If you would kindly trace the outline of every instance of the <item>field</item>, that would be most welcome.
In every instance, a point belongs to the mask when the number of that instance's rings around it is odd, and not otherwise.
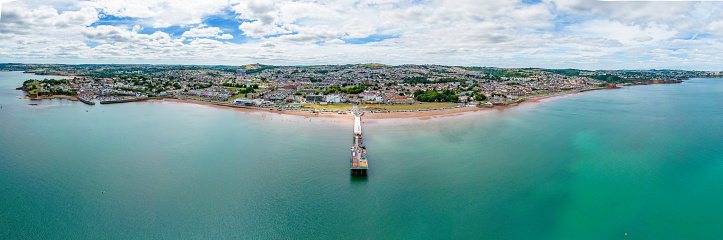
[[[458,106],[454,103],[423,103],[421,104],[416,104],[410,105],[406,104],[394,105],[385,105],[379,104],[363,105],[359,105],[359,108],[368,108],[373,111],[390,111],[411,110],[434,109],[452,107]],[[302,104],[303,109],[304,108],[321,110],[324,109],[331,111],[334,111],[341,110],[339,111],[350,110],[353,108],[353,104],[331,104],[324,106],[316,104]]]
[[[246,93],[241,93],[236,95],[235,95],[227,99],[235,100],[233,99],[240,98],[246,98]]]

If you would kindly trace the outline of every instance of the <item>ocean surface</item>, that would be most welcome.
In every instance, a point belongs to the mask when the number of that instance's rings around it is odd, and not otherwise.
[[[635,86],[563,96],[500,111],[494,110],[432,120],[364,120],[364,140],[369,152],[369,177],[352,179],[348,168],[352,134],[351,121],[313,119],[225,110],[195,104],[151,102],[91,106],[62,99],[35,101],[25,100],[21,91],[13,90],[29,78],[45,78],[16,72],[0,72],[0,239],[201,239],[235,238],[250,239],[672,239],[723,239],[723,79],[692,79],[680,84]]]

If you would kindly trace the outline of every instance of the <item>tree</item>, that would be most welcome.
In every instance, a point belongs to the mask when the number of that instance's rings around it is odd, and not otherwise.
[[[450,90],[445,90],[441,92],[441,93],[435,90],[429,90],[425,91],[417,90],[414,94],[416,100],[423,102],[459,102],[458,98],[454,91]]]
[[[478,94],[475,96],[475,100],[478,101],[484,101],[488,98],[483,94]]]
[[[323,93],[325,95],[326,95],[337,92],[341,92],[341,88],[338,86],[330,86],[330,87],[326,89]]]

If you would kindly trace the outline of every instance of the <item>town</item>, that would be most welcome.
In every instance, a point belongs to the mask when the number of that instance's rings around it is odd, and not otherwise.
[[[68,95],[90,104],[97,98],[102,103],[113,103],[143,100],[151,98],[174,98],[201,101],[231,106],[306,110],[315,111],[338,111],[350,109],[352,105],[377,106],[366,110],[388,111],[399,110],[415,110],[469,106],[480,107],[515,104],[530,98],[562,93],[585,91],[631,84],[672,83],[693,77],[717,77],[718,72],[663,70],[643,70],[589,71],[569,69],[515,69],[429,65],[409,65],[391,66],[379,64],[336,65],[322,66],[275,66],[256,64],[240,66],[127,65],[64,65],[42,64],[0,64],[0,70],[19,71],[41,75],[52,75],[65,76],[67,80],[26,81],[20,89],[27,92],[30,99],[50,95]]]

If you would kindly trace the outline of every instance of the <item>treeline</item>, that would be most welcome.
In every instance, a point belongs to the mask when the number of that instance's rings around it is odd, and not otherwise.
[[[23,85],[26,86],[35,82],[42,83],[50,85],[52,85],[66,84],[69,82],[66,80],[57,80],[53,79],[35,80],[31,79],[23,82]]]
[[[357,94],[361,93],[369,87],[369,85],[367,84],[363,84],[365,85],[355,86],[346,89],[342,89],[342,93],[351,94]]]
[[[630,82],[633,80],[627,80],[618,76],[609,74],[605,74],[603,75],[596,75],[588,76],[588,77],[609,83],[619,83]]]
[[[629,80],[616,75],[608,74],[598,74],[594,75],[590,75],[586,76],[586,77],[602,81],[609,83],[620,83],[631,82],[634,80]],[[581,70],[573,69],[546,69],[542,70],[545,71],[566,76],[570,76],[575,77],[580,76]]]
[[[454,78],[441,78],[435,81],[429,81],[427,77],[423,77],[417,76],[415,77],[406,77],[402,78],[402,82],[404,83],[411,84],[424,84],[439,83],[458,82],[462,83],[464,81]]]
[[[441,92],[441,93],[435,90],[428,90],[426,91],[418,90],[414,92],[415,100],[422,102],[453,102],[457,103],[459,100],[455,92],[451,90],[445,90]]]
[[[78,94],[75,91],[71,90],[66,91],[60,90],[52,90],[52,89],[46,92],[38,92],[39,95],[63,95],[74,96]]]
[[[255,91],[253,87],[250,87],[246,88],[244,90],[240,90],[241,93],[255,93]],[[257,88],[257,85],[253,85],[256,86]]]
[[[138,65],[133,65],[129,66],[123,65],[80,65],[76,66],[72,66],[77,70],[80,70],[79,76],[85,76],[97,78],[111,78],[115,77],[126,78],[140,78],[148,80],[151,79],[150,75],[156,73],[167,71],[176,71],[199,70],[205,69],[204,67],[198,66],[186,66],[182,65],[164,66]],[[89,67],[104,67],[102,68],[90,71],[85,69]]]
[[[1,63],[0,66],[0,70],[13,71],[28,71],[33,70],[39,68],[44,68],[61,67],[66,65],[50,64],[31,64],[9,63]]]
[[[353,86],[349,88],[342,88],[338,86],[331,86],[326,89],[323,93],[326,95],[334,93],[354,94],[358,94],[364,92],[367,88],[371,86],[372,85],[367,84],[363,84],[365,85]]]
[[[258,68],[253,69],[249,69],[245,70],[245,73],[248,74],[254,74],[259,73],[265,70],[277,68],[274,66],[263,66]]]
[[[509,78],[514,77],[528,77],[534,74],[530,72],[516,70],[506,69],[493,68],[481,67],[465,67],[464,69],[468,70],[469,71],[477,71],[490,75],[497,77],[505,77]]]
[[[260,87],[256,84],[254,84],[248,87],[247,88],[245,84],[222,83],[222,86],[226,87],[241,88],[240,92],[243,93],[253,93],[256,91],[253,89],[257,89]]]
[[[579,76],[581,71],[576,69],[545,69],[542,71],[546,71],[549,72],[566,76]]]

